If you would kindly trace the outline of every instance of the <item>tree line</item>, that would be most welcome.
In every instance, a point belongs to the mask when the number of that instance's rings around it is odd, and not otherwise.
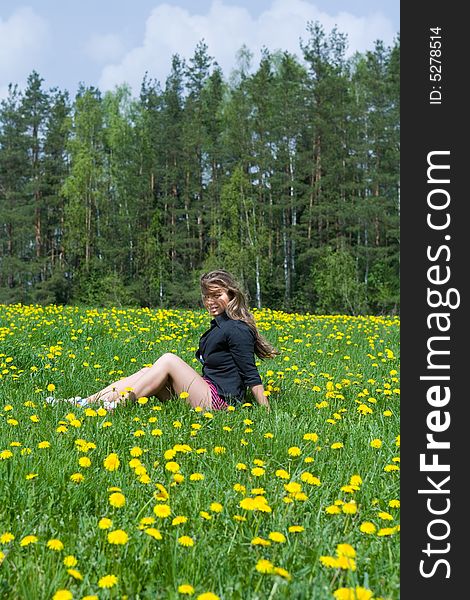
[[[0,104],[0,302],[113,304],[158,307],[194,307],[199,300],[198,275],[207,270],[223,267],[238,276],[250,295],[252,306],[323,313],[386,313],[399,311],[399,39],[389,48],[378,40],[371,50],[346,59],[347,37],[335,29],[327,33],[318,23],[308,23],[306,39],[300,42],[302,60],[287,52],[264,50],[258,65],[253,69],[251,51],[243,46],[237,54],[237,66],[226,78],[202,40],[188,61],[175,54],[164,86],[146,73],[137,98],[125,84],[103,94],[96,87],[80,85],[73,101],[66,90],[44,88],[41,76],[33,70],[23,91],[11,83],[8,96]]]

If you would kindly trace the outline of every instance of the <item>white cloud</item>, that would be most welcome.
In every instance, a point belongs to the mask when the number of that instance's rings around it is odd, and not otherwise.
[[[38,61],[47,39],[48,26],[46,21],[29,7],[23,7],[15,11],[8,19],[4,20],[0,17],[0,95],[5,96],[9,82],[21,83],[21,80],[25,81],[30,72],[37,67]]]
[[[129,51],[120,61],[104,66],[99,83],[100,88],[106,90],[124,82],[130,83],[135,93],[139,88],[146,71],[163,84],[169,72],[172,54],[178,54],[187,59],[192,56],[197,43],[203,39],[208,46],[209,54],[215,58],[227,77],[234,67],[236,53],[244,43],[254,54],[254,65],[258,63],[263,45],[270,50],[283,49],[300,56],[299,38],[307,39],[306,25],[310,21],[319,21],[327,33],[337,24],[338,31],[347,34],[349,43],[348,54],[372,48],[374,40],[381,39],[387,44],[391,44],[395,35],[391,22],[379,13],[370,16],[360,17],[344,12],[334,15],[324,13],[308,0],[274,0],[270,8],[254,19],[245,8],[224,4],[222,0],[214,0],[207,14],[191,14],[183,8],[162,3],[153,10],[147,20],[142,44]]]
[[[85,44],[84,49],[85,53],[90,59],[99,64],[120,59],[125,52],[125,46],[123,41],[119,35],[113,34],[103,34],[105,35],[93,34]]]

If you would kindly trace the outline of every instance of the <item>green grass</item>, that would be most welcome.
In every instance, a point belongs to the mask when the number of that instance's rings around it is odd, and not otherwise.
[[[44,403],[48,384],[54,384],[57,398],[88,394],[154,361],[162,352],[175,352],[199,370],[193,359],[199,337],[208,327],[210,318],[203,312],[24,306],[0,306],[0,515],[0,535],[10,531],[16,539],[0,545],[0,599],[39,600],[52,598],[58,590],[69,590],[75,598],[182,599],[177,587],[188,582],[195,590],[194,597],[209,591],[224,600],[329,599],[338,588],[362,586],[372,591],[374,598],[399,598],[399,508],[388,503],[399,498],[399,320],[390,318],[294,315],[266,310],[255,312],[261,332],[282,352],[276,359],[258,362],[265,388],[270,391],[271,413],[250,404],[230,412],[197,413],[178,398],[163,404],[151,398],[147,404],[116,408],[114,413],[100,416],[63,403],[54,406]],[[338,544],[350,544],[356,552],[356,570],[324,567],[319,556],[335,556]],[[247,511],[239,503],[254,488],[263,488],[271,512]],[[98,523],[104,516],[113,520],[111,530],[123,529],[130,539],[125,545],[111,545]],[[176,482],[165,466],[170,458],[164,454],[176,445],[189,445],[190,451],[174,454],[185,481]],[[153,540],[138,526],[142,517],[153,517],[163,540]],[[251,544],[256,535],[267,540],[270,532],[282,532],[287,541],[264,547]],[[147,480],[129,464],[133,447],[140,447]],[[113,487],[120,488],[127,501],[123,508],[112,507],[108,501]],[[62,561],[67,554],[76,557],[80,579],[74,579]],[[288,572],[262,574],[256,569],[261,558]],[[119,456],[120,468],[110,473],[102,462],[112,452]],[[284,486],[291,481],[301,483],[303,497],[290,497]],[[98,580],[109,573],[119,580],[111,589],[100,589]],[[153,507],[164,503],[171,507],[170,518],[156,518]],[[354,474],[363,479],[357,490],[343,491]],[[56,552],[47,547],[48,539],[61,539],[65,549]],[[359,528],[364,521],[374,522],[376,533],[366,535]],[[176,541],[184,534],[193,537],[195,546],[185,548]],[[156,499],[157,484],[163,485],[169,496],[166,502]],[[86,454],[78,449],[77,438],[95,444]],[[357,502],[355,514],[344,513],[340,503]],[[300,478],[307,471],[320,480],[320,485],[310,484]],[[36,535],[39,541],[24,547],[19,544],[26,535]],[[263,461],[264,475],[253,476],[254,461]],[[84,469],[77,460],[88,455],[92,466]],[[176,515],[187,516],[187,523],[171,525]],[[210,511],[213,501],[223,505],[222,513]],[[73,473],[85,475],[81,484],[70,480]],[[203,473],[203,481],[190,481],[191,473]],[[289,456],[290,447],[300,447],[300,456]],[[304,440],[306,433],[317,433],[318,441]],[[305,528],[301,533],[287,531],[293,524]],[[289,479],[281,479],[275,471],[288,470]],[[381,439],[381,448],[370,447],[372,439]],[[336,501],[340,514],[327,514]],[[358,410],[361,404],[372,410],[365,415]],[[37,448],[41,441],[50,441],[50,448]],[[237,483],[245,487],[246,493],[233,489]],[[379,513],[389,513],[391,520],[382,519]],[[209,512],[211,519],[202,518],[201,511]],[[246,470],[236,468],[244,462]]]

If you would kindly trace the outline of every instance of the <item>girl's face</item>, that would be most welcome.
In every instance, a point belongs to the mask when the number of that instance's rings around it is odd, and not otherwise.
[[[204,304],[210,315],[214,317],[224,312],[228,305],[230,298],[226,290],[222,288],[215,288],[206,292],[203,296]]]

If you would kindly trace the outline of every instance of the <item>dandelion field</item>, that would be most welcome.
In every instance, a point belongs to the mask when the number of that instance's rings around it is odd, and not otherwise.
[[[273,409],[269,413],[249,402],[231,411],[195,411],[178,397],[165,403],[147,397],[132,406],[120,406],[113,412],[44,402],[51,393],[60,398],[88,394],[153,362],[164,352],[175,352],[200,372],[194,355],[200,335],[209,327],[210,317],[201,311],[133,309],[85,309],[80,307],[0,305],[0,600],[157,599],[241,600],[312,599],[399,599],[399,318],[297,315],[267,310],[253,310],[260,330],[282,353],[273,360],[256,361]]]

